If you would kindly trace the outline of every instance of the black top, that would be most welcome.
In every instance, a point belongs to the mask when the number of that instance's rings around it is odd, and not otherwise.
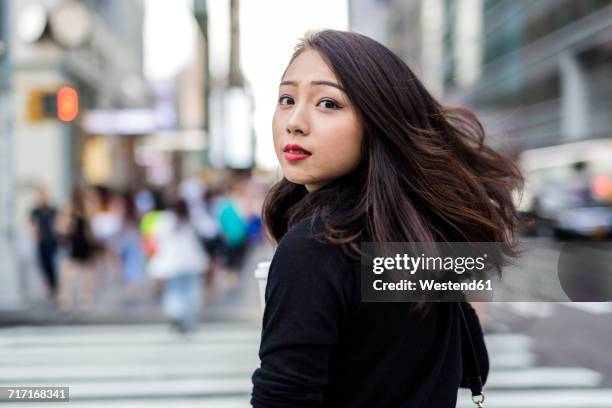
[[[89,234],[88,231],[89,226],[87,220],[82,215],[76,215],[73,219],[73,224],[71,233],[69,234],[70,250],[70,257],[74,260],[82,262],[90,261],[93,258],[95,249]]]
[[[291,229],[280,241],[271,263],[265,295],[266,304],[263,319],[262,337],[259,354],[261,365],[252,375],[253,389],[251,403],[254,407],[306,407],[455,408],[458,388],[467,386],[463,376],[463,362],[461,352],[461,322],[457,303],[435,303],[431,314],[424,318],[409,313],[410,303],[361,303],[360,298],[360,262],[345,254],[339,246],[320,242],[309,236],[311,232],[309,221],[303,221]],[[488,356],[481,328],[472,306],[466,308],[466,315],[477,351],[484,382],[489,370]]]
[[[38,205],[32,210],[30,215],[33,223],[36,227],[37,241],[39,244],[54,245],[56,244],[57,238],[54,228],[54,224],[57,210],[54,207],[46,205]]]

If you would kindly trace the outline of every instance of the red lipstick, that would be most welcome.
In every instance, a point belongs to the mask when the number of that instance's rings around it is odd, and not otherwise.
[[[286,144],[283,150],[285,159],[289,161],[293,161],[302,160],[307,158],[312,155],[309,151],[299,145],[295,144]]]

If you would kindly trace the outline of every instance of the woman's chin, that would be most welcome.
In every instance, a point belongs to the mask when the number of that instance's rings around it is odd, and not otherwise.
[[[302,185],[306,184],[306,180],[302,177],[297,176],[292,174],[285,173],[285,178],[289,181],[295,184],[299,184]]]

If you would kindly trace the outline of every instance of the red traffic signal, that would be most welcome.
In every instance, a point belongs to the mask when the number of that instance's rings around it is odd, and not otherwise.
[[[61,120],[67,122],[73,121],[76,117],[78,113],[78,93],[74,88],[70,87],[62,87],[57,93],[57,117]]]

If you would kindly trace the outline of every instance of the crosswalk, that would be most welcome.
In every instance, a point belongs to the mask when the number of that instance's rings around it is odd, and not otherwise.
[[[612,389],[599,388],[603,379],[601,374],[590,369],[579,367],[547,367],[537,366],[536,356],[531,350],[532,338],[521,334],[491,334],[485,336],[490,358],[490,374],[485,388],[486,406],[501,408],[612,408]],[[474,407],[468,390],[460,390],[458,398],[458,408]]]
[[[256,324],[238,323],[206,323],[192,336],[186,338],[172,332],[165,325],[109,326],[20,327],[0,330],[0,386],[70,386],[70,402],[52,405],[76,408],[111,407],[115,408],[168,407],[240,408],[249,406],[251,383],[250,376],[258,364],[257,351],[259,344],[260,328]],[[612,389],[602,388],[602,374],[583,367],[540,367],[532,350],[533,340],[524,334],[505,333],[486,335],[491,367],[486,389],[486,406],[500,408],[612,408]],[[457,408],[473,407],[467,390],[460,390]],[[49,406],[41,403],[29,403],[28,407]]]
[[[535,345],[533,338],[523,334],[500,333],[485,336],[491,362],[490,374],[485,388],[486,406],[498,408],[612,408],[612,388],[605,387],[602,374],[587,368],[569,365],[564,367],[551,367],[541,366],[533,350]],[[511,315],[519,316],[533,325],[550,318],[560,321],[569,321],[563,316],[566,310],[575,310],[589,315],[604,316],[612,312],[612,303],[602,303],[550,302],[546,303],[520,302],[489,304],[488,313],[498,318]],[[467,390],[460,390],[457,408],[474,407]],[[600,359],[609,360],[610,356],[602,355]],[[568,356],[567,362],[572,362],[572,357]],[[561,337],[558,342],[564,342]]]
[[[249,406],[251,387],[250,376],[259,363],[257,355],[260,331],[259,326],[243,323],[207,323],[196,333],[187,337],[173,333],[164,325],[115,326],[86,326],[31,328],[25,327],[0,330],[0,386],[70,386],[70,400],[67,404],[55,402],[53,406],[88,407],[142,407],[182,407],[241,408]],[[29,403],[28,407],[45,406],[49,404]]]

